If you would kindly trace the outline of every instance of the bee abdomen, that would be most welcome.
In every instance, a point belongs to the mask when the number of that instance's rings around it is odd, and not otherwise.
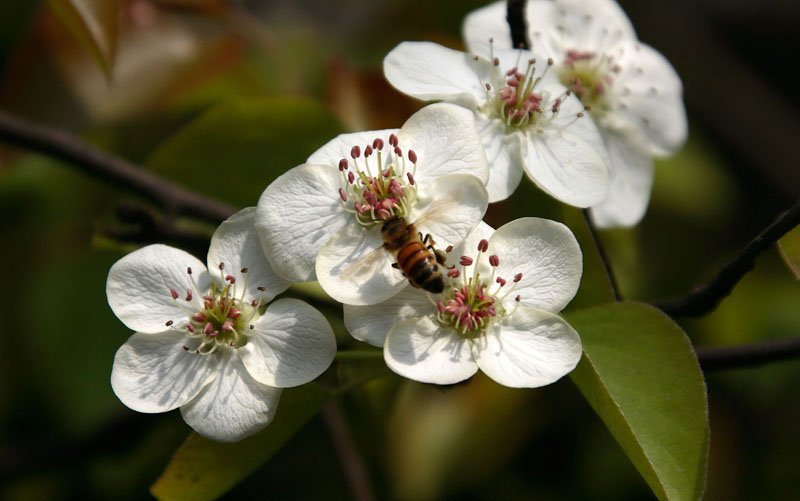
[[[433,256],[423,244],[419,242],[411,242],[399,251],[397,255],[397,261],[399,266],[408,278],[411,284],[433,293],[441,293],[444,289],[444,284],[442,276]]]

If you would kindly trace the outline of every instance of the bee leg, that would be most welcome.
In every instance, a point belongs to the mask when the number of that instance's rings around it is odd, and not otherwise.
[[[447,267],[446,264],[446,257],[445,253],[438,249],[432,248],[431,249],[431,250],[435,257],[437,263],[442,266]],[[454,268],[454,265],[450,267],[447,269],[451,269]]]
[[[428,249],[432,249],[435,244],[435,240],[434,242],[430,234],[426,234],[423,238],[423,236],[421,232],[419,233],[419,237],[424,245],[425,244],[426,244]]]

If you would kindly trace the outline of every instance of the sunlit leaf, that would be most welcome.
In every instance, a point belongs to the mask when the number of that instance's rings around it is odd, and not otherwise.
[[[590,308],[567,315],[569,321],[581,335],[585,354],[571,377],[659,499],[691,500],[701,498],[705,487],[709,442],[708,412],[705,383],[690,341],[680,327],[660,311],[643,304],[627,302]]]
[[[160,500],[209,500],[217,498],[235,486],[269,459],[314,416],[331,397],[331,393],[316,384],[312,383],[283,391],[274,421],[262,432],[236,443],[218,443],[192,433],[178,450],[163,474],[151,488],[151,493]]]
[[[780,250],[782,257],[797,279],[800,279],[800,226],[797,226],[778,241],[778,246]]]
[[[110,79],[113,67],[119,30],[120,0],[49,0],[50,5],[80,44],[92,55],[106,76]]]
[[[318,148],[342,131],[339,122],[322,104],[307,98],[282,97],[236,101],[223,104],[212,109],[179,131],[157,149],[146,164],[148,168],[193,190],[237,206],[255,205],[262,192],[274,178],[302,162]]]

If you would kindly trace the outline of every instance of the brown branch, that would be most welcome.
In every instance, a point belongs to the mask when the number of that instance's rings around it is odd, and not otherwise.
[[[63,131],[37,125],[0,111],[0,139],[11,145],[44,154],[68,163],[99,179],[133,191],[158,203],[168,215],[187,215],[218,223],[226,219],[234,213],[235,209],[221,202],[200,195],[168,181],[125,160],[107,153],[90,145],[82,140]]]
[[[349,429],[345,421],[344,414],[338,401],[334,399],[324,406],[322,413],[323,420],[330,434],[332,441],[353,494],[353,498],[358,501],[371,501],[375,499],[364,462],[357,449]]]
[[[755,261],[759,254],[771,246],[785,234],[800,224],[800,201],[798,201],[751,241],[733,260],[726,264],[715,278],[708,282],[694,288],[690,293],[683,297],[653,304],[671,317],[699,317],[713,311],[722,300],[729,295],[738,282],[750,271],[755,267]]]
[[[734,346],[694,348],[703,371],[711,370],[740,368],[765,364],[770,362],[786,360],[800,357],[800,337],[758,343]]]
[[[506,19],[509,25],[512,41],[512,47],[529,50],[530,46],[527,36],[527,30],[525,14],[525,8],[527,0],[507,0],[507,14]]]

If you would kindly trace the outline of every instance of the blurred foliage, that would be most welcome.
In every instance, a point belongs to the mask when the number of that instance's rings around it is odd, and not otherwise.
[[[342,130],[397,127],[421,104],[397,94],[381,77],[381,60],[401,40],[433,40],[458,49],[461,18],[483,1],[286,2],[203,0],[122,0],[114,63],[108,79],[96,60],[43,1],[7,0],[0,3],[0,108],[78,134],[111,151],[199,191],[240,206],[254,205],[265,185]],[[136,197],[90,179],[61,163],[6,147],[0,150],[0,227],[8,279],[0,299],[12,308],[9,342],[0,353],[0,499],[142,499],[190,432],[177,412],[154,416],[133,413],[116,400],[108,382],[114,353],[130,334],[108,309],[103,292],[107,268],[134,244],[111,246],[103,230],[119,223],[113,213],[120,202],[143,203]],[[615,440],[569,380],[535,391],[506,389],[481,376],[454,387],[440,388],[387,377],[381,363],[339,360],[320,382],[330,388],[353,387],[339,399],[378,498],[457,499],[650,499],[652,493]],[[625,298],[650,301],[684,293],[713,274],[790,203],[785,193],[800,195],[800,187],[774,181],[771,165],[754,164],[738,153],[733,134],[708,118],[715,94],[690,101],[691,140],[677,156],[658,161],[652,202],[645,220],[636,228],[601,233]],[[706,374],[712,431],[707,499],[788,499],[800,497],[796,476],[800,436],[792,431],[800,416],[796,387],[800,366],[794,361],[762,367]],[[714,346],[796,336],[800,325],[800,289],[776,251],[761,255],[755,268],[707,318],[678,321],[696,346]],[[317,416],[280,450],[265,449],[241,469],[258,469],[228,494],[228,498],[343,499],[352,496],[324,418]],[[780,33],[792,32],[800,14],[777,1],[758,4],[703,2],[705,26],[746,63],[755,53],[768,83],[779,89],[788,84],[768,78],[794,53]],[[584,251],[584,285],[568,312],[571,319],[581,308],[609,301],[611,293],[580,212],[562,208],[525,180],[511,200],[491,206],[486,220],[496,228],[515,217],[534,215],[563,221],[575,231]],[[366,349],[344,332],[340,311],[311,283],[287,291],[311,302],[331,318],[341,348]],[[692,48],[673,59],[677,67],[708,68],[702,52]],[[687,94],[703,88],[695,78],[713,78],[713,71],[683,75]],[[645,1],[640,13],[681,7]],[[655,36],[644,22],[636,30],[645,42]],[[771,121],[739,113],[742,120],[758,120],[769,135]],[[277,419],[293,419],[285,398]],[[782,242],[784,254],[796,256],[788,238]],[[205,245],[186,249],[203,258]]]
[[[797,227],[788,233],[782,238],[778,242],[781,255],[788,266],[797,279],[800,279],[800,227]]]

